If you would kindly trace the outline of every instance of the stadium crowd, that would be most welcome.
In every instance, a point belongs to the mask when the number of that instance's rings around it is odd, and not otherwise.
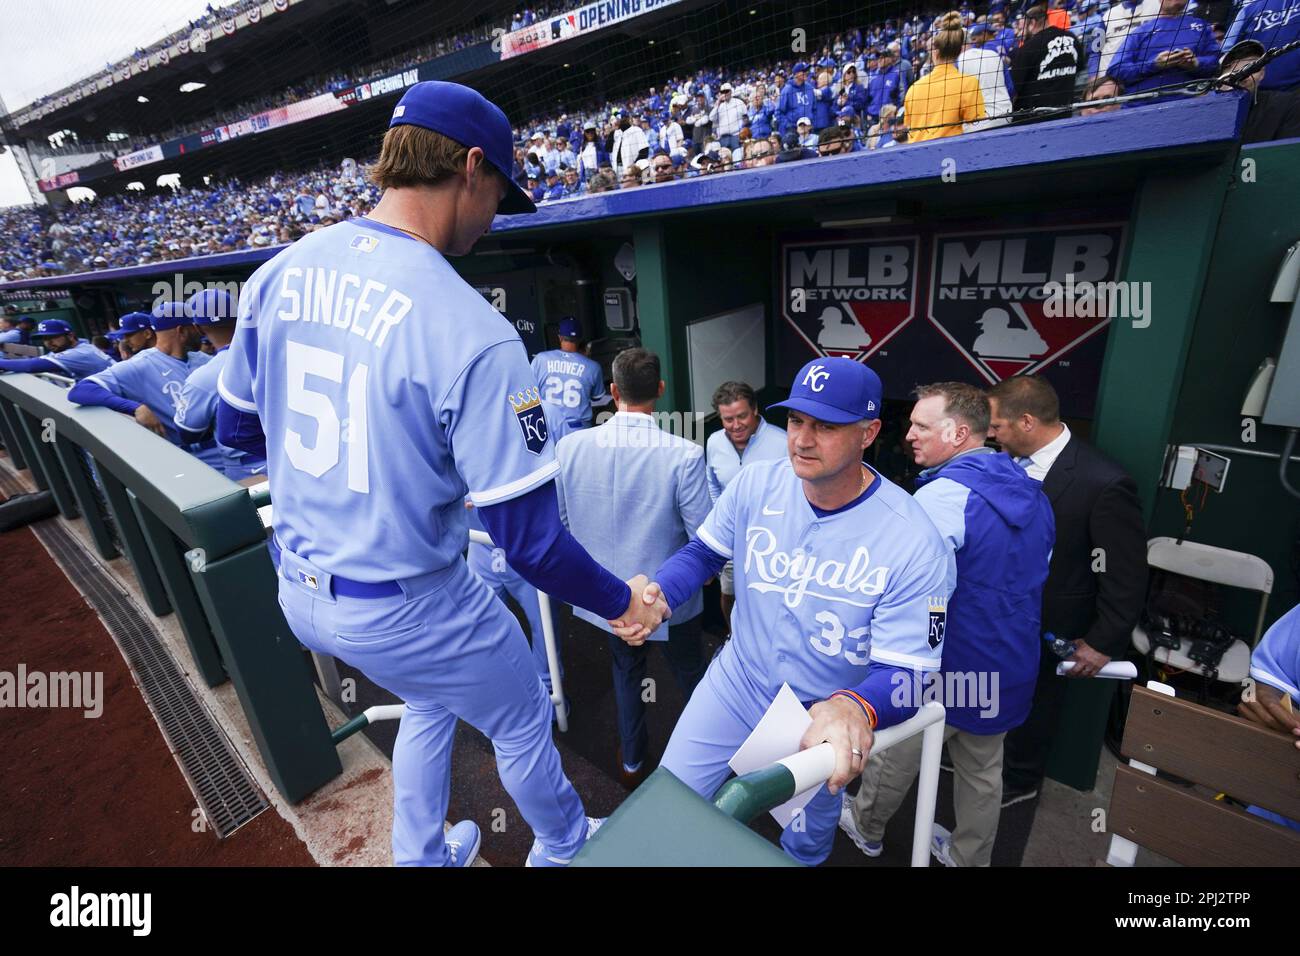
[[[1170,89],[1241,67],[1300,34],[1300,17],[1292,24],[1211,3],[1187,9],[1187,0],[1058,0],[1013,8],[1004,0],[994,0],[979,14],[969,3],[938,17],[915,14],[820,37],[807,57],[674,76],[629,97],[534,117],[516,128],[515,180],[541,203],[746,168],[893,147],[1002,126],[1133,108],[1180,95]],[[280,173],[246,184],[233,179],[150,198],[109,196],[60,210],[0,209],[0,229],[10,240],[0,252],[0,281],[73,273],[289,242],[311,229],[367,210],[376,197],[357,174],[318,169],[304,173]],[[1254,97],[1243,138],[1246,142],[1300,135],[1300,55],[1291,50],[1236,85]],[[518,13],[519,23],[550,13],[530,7]],[[1145,94],[1138,100],[1116,102],[1125,93]]]

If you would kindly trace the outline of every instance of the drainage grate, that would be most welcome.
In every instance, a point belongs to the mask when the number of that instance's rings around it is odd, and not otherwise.
[[[224,734],[192,690],[162,642],[157,631],[126,594],[56,519],[50,519],[31,525],[34,532],[94,608],[121,649],[140,688],[210,826],[224,839],[270,806]],[[5,486],[7,476],[0,478],[0,487]]]

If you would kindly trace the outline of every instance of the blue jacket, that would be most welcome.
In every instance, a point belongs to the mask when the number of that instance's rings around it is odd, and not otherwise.
[[[945,686],[974,688],[982,680],[991,694],[984,704],[967,693],[965,701],[944,696],[948,723],[964,731],[984,735],[1006,732],[1023,723],[1030,710],[1040,660],[1042,594],[1055,537],[1054,515],[1040,484],[1005,455],[978,448],[918,476],[916,497],[955,554],[956,585],[948,605],[941,673],[974,675],[965,684],[945,680]]]
[[[855,83],[845,86],[844,90],[847,94],[848,105],[852,106],[859,116],[867,115],[868,96],[868,92],[865,86],[859,82]]]
[[[784,136],[795,129],[798,119],[804,115],[812,119],[814,86],[808,80],[800,86],[791,80],[782,87],[776,110],[780,133]]]
[[[1214,74],[1217,68],[1220,47],[1206,21],[1182,17],[1161,16],[1142,24],[1130,32],[1107,73],[1123,85],[1125,93],[1133,93],[1194,80]],[[1161,53],[1189,47],[1196,56],[1197,65],[1193,70],[1177,69],[1157,70],[1156,59]],[[1135,101],[1127,106],[1145,105],[1143,101]]]
[[[757,139],[768,137],[772,131],[775,114],[775,108],[765,101],[760,108],[755,109],[752,105],[748,107],[749,123],[752,138]]]
[[[878,118],[884,105],[890,102],[901,109],[906,91],[899,67],[895,65],[886,70],[878,71],[870,76],[867,88],[867,114]]]
[[[1245,39],[1259,40],[1267,49],[1300,39],[1300,2],[1296,0],[1244,0],[1225,36],[1223,49],[1230,49],[1235,43]],[[1260,85],[1262,89],[1281,90],[1290,89],[1300,85],[1300,48],[1276,58],[1266,66],[1264,78]]]
[[[814,95],[813,112],[810,117],[813,122],[813,130],[822,130],[835,125],[835,96],[830,85],[815,90]]]

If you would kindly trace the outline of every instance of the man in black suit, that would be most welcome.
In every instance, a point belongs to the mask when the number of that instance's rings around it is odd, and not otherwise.
[[[1019,376],[999,382],[989,393],[992,412],[990,434],[1032,477],[1042,482],[1056,519],[1056,539],[1043,596],[1042,629],[1075,644],[1069,680],[1093,676],[1106,662],[1125,653],[1145,599],[1147,572],[1145,526],[1135,482],[1118,464],[1072,434],[1059,417],[1058,397],[1049,382],[1036,376]],[[1005,743],[1003,807],[1038,796],[1066,691],[1066,678],[1054,674],[1058,658],[1044,646],[1032,710],[1025,724],[1008,733]]]

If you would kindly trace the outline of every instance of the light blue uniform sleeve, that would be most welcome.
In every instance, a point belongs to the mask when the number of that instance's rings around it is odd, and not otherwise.
[[[905,568],[899,581],[884,592],[872,615],[870,661],[912,670],[929,671],[939,670],[942,652],[942,636],[946,623],[946,608],[952,590],[949,584],[950,555],[945,554],[930,558],[923,563]]]
[[[109,359],[92,347],[75,347],[60,353],[49,353],[43,357],[61,368],[70,376],[78,379],[87,377],[104,370],[111,365]]]
[[[174,418],[177,427],[192,432],[204,432],[210,426],[214,424],[218,402],[218,394],[210,389],[195,384],[193,374],[187,380],[181,392]]]
[[[437,413],[449,440],[454,461],[474,504],[480,507],[515,498],[553,479],[559,468],[554,452],[554,443],[548,440],[540,394],[520,340],[494,343],[474,358],[441,400]]]
[[[10,329],[0,333],[0,344],[21,344],[21,330],[17,329]]]
[[[127,360],[110,366],[88,377],[88,380],[100,385],[110,392],[121,397],[128,397],[125,390],[137,384],[139,376],[135,374],[136,370],[131,362]]]
[[[742,476],[746,473],[743,469],[724,490],[698,529],[697,537],[713,551],[729,560],[733,559],[739,488],[743,483]]]
[[[1250,673],[1253,678],[1288,694],[1296,704],[1300,704],[1300,604],[1275,622],[1252,653]]]
[[[255,292],[251,280],[238,302],[238,323],[227,358],[218,380],[218,393],[221,399],[241,412],[257,414],[252,388],[253,372],[257,364],[258,350],[257,328],[254,313]]]

